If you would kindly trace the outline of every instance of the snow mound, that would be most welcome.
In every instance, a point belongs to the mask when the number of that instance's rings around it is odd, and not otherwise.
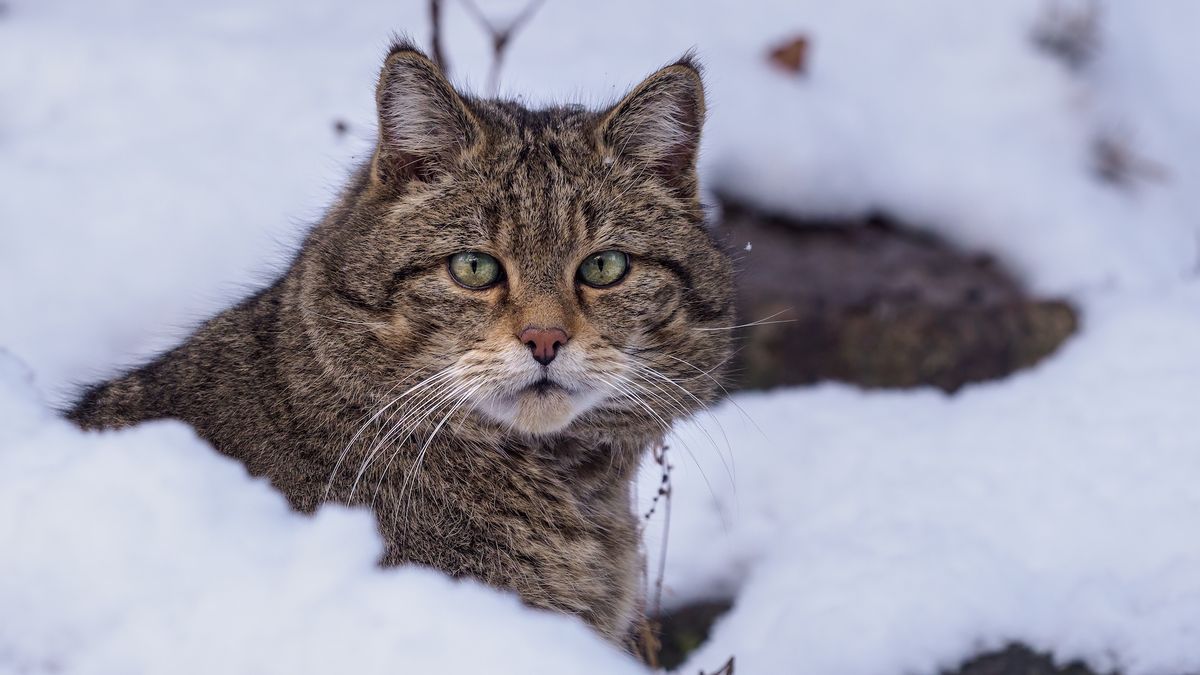
[[[85,434],[40,409],[12,358],[0,359],[0,529],[0,673],[317,673],[474,672],[639,673],[645,670],[576,620],[524,608],[516,598],[473,583],[453,581],[434,571],[415,568],[380,570],[375,563],[383,548],[370,513],[329,506],[310,518],[296,514],[264,481],[251,479],[240,464],[217,454],[182,424],[163,421],[120,432]]]

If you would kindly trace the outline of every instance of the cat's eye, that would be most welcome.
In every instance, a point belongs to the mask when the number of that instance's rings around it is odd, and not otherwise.
[[[627,254],[620,251],[610,250],[596,253],[587,257],[579,267],[577,275],[579,280],[585,284],[597,288],[609,287],[623,279],[629,268],[629,258]]]
[[[465,252],[452,255],[448,262],[448,268],[453,278],[460,284],[471,289],[482,289],[490,287],[500,281],[503,276],[503,270],[498,260],[492,256],[481,252]]]

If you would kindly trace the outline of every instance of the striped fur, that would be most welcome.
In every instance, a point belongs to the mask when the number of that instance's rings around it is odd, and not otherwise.
[[[87,391],[68,415],[85,428],[114,428],[156,418],[182,418],[222,452],[242,460],[253,474],[265,476],[301,511],[310,512],[327,500],[373,507],[386,543],[385,564],[417,563],[515,591],[529,604],[580,616],[608,638],[623,643],[640,610],[637,520],[631,506],[631,482],[645,450],[661,439],[668,424],[715,400],[729,348],[731,276],[729,259],[703,227],[694,166],[705,107],[698,69],[687,59],[658,71],[615,105],[601,112],[568,106],[532,111],[510,101],[472,99],[455,91],[422,53],[401,42],[387,56],[377,90],[381,136],[375,152],[309,236],[290,268],[273,284],[205,323],[185,343],[142,367]],[[500,259],[508,278],[488,290],[471,290],[456,284],[447,269],[449,255],[480,250]],[[597,289],[578,283],[574,272],[587,255],[612,248],[630,254],[630,273],[612,288]],[[552,363],[543,368],[515,336],[529,326],[560,326],[571,338]]]

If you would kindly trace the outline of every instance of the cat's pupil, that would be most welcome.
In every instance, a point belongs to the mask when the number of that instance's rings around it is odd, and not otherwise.
[[[478,272],[478,261],[474,259],[470,262],[472,273],[474,274]]]

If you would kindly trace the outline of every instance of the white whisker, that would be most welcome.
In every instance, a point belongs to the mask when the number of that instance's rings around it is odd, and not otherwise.
[[[766,434],[752,417],[734,400],[731,392],[717,379],[711,375],[712,370],[718,367],[724,363],[719,364],[708,371],[703,370],[697,366],[683,359],[663,352],[662,356],[665,356],[696,370],[700,374],[696,377],[702,376],[706,377],[718,387],[725,395],[725,399],[739,411],[746,420],[750,422],[764,439],[767,438]]]
[[[690,416],[696,423],[698,428],[707,438],[720,459],[731,484],[736,488],[736,472],[730,467],[733,460],[733,451],[727,434],[720,421],[699,398],[673,380],[654,369],[642,364],[634,362],[632,365],[641,372],[654,376],[659,380],[673,386],[695,402],[698,410],[706,413],[717,425],[723,438],[729,457],[728,461],[715,439],[704,425],[693,415],[687,410],[685,404],[656,382],[646,381],[665,395],[669,396],[683,416]]]
[[[355,477],[347,500],[348,504],[355,493],[360,480],[375,460],[397,436],[396,432],[403,427],[404,421],[421,417],[422,407],[427,401],[436,400],[439,402],[426,412],[432,411],[443,402],[446,396],[442,394],[448,386],[453,391],[462,384],[446,379],[451,375],[455,375],[461,372],[461,368],[456,368],[443,378],[420,398],[413,402],[413,408],[406,413],[381,437],[377,437]]]
[[[650,393],[630,379],[618,374],[612,373],[607,376],[614,379],[605,382],[610,386],[641,406],[662,426],[664,434],[669,434],[672,430],[672,426],[629,388],[631,386],[646,393]],[[682,445],[700,474],[714,502],[719,501],[708,477],[686,440],[677,435],[676,437]],[[728,530],[729,524],[723,511],[718,510],[724,529]]]
[[[762,325],[767,325],[785,323],[793,323],[797,319],[784,319],[772,320],[776,317],[791,310],[789,309],[781,310],[759,320],[743,324],[726,327],[702,328],[693,328],[692,330],[700,332],[723,331],[731,330]]]
[[[385,405],[381,407],[363,423],[352,437],[340,454],[330,474],[323,499],[328,500],[332,485],[343,462],[351,448],[366,429],[371,424],[406,395],[446,370],[444,369],[400,394]],[[388,395],[403,383],[423,370],[418,369],[401,380],[391,387],[385,396]]]
[[[408,496],[415,485],[426,454],[438,433],[450,418],[479,388],[483,386],[483,382],[475,382],[473,387],[460,395],[454,404],[433,429],[425,443],[418,453],[416,461],[406,477],[401,489],[399,498],[393,508],[393,518],[398,511],[401,503],[405,504],[405,511],[404,530],[407,530],[409,516],[411,512],[411,501]]]

